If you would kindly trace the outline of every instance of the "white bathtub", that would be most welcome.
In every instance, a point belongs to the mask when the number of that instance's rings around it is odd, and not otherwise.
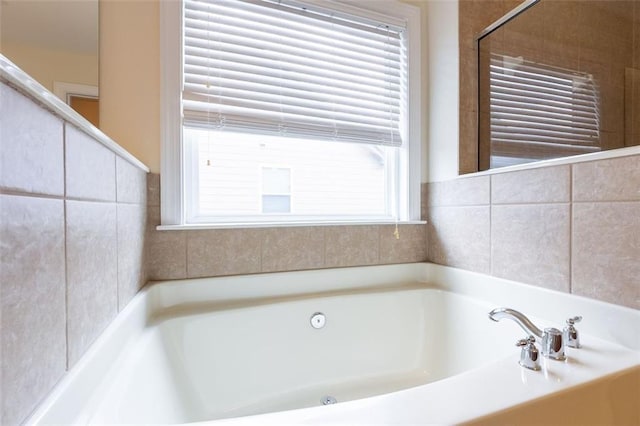
[[[138,424],[214,422],[257,424],[398,423],[447,424],[471,422],[507,422],[553,408],[562,423],[632,419],[640,415],[632,403],[640,397],[634,384],[640,375],[640,313],[634,310],[431,264],[413,264],[285,273],[154,283],[137,296],[30,419],[29,424]],[[567,349],[567,362],[544,360],[542,372],[525,370],[518,365],[519,351],[513,344],[525,335],[513,321],[493,322],[487,319],[488,310],[502,305],[523,311],[540,327],[563,327],[564,319],[577,314],[585,316],[579,327],[584,349]],[[564,398],[573,405],[572,394],[583,401],[589,397],[598,399],[598,410],[581,409],[580,415],[553,405]],[[322,312],[327,320],[324,328],[314,329],[309,320],[315,312]],[[322,407],[321,400],[330,395],[338,403]]]

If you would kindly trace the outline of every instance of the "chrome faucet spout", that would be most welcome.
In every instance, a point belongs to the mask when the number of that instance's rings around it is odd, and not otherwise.
[[[523,314],[515,310],[508,308],[499,308],[492,310],[489,314],[489,318],[494,321],[498,321],[504,318],[513,320],[528,334],[532,334],[540,338],[544,337],[543,336],[543,331],[538,328]]]
[[[528,334],[539,337],[542,348],[542,354],[547,357],[558,360],[565,360],[563,333],[559,330],[555,328],[546,328],[542,331],[537,327],[523,314],[515,310],[508,308],[498,308],[493,310],[489,314],[489,318],[496,322],[504,318],[512,320],[518,324]]]

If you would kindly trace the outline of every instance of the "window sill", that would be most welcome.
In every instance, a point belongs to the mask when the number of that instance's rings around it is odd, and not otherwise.
[[[352,226],[375,225],[407,225],[422,225],[428,222],[421,220],[414,220],[412,221],[402,221],[398,222],[392,221],[369,221],[349,222],[345,221],[325,222],[303,222],[299,221],[295,222],[262,222],[240,223],[218,223],[196,224],[174,225],[158,225],[155,230],[164,231],[197,230],[222,229],[261,228],[294,227],[340,226]]]

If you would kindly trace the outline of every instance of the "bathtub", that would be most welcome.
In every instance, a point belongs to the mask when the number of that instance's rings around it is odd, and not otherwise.
[[[637,383],[640,378],[640,312],[617,306],[433,264],[409,264],[280,273],[151,283],[128,305],[26,423],[33,424],[446,424],[534,423],[552,418],[551,424],[637,422],[640,414],[634,403],[639,399]],[[502,305],[523,311],[538,327],[561,327],[569,316],[584,315],[579,326],[583,349],[568,348],[565,362],[543,359],[541,371],[525,370],[518,365],[519,349],[513,344],[526,334],[511,321],[492,322],[486,317],[489,310]],[[575,405],[591,399],[597,403]]]

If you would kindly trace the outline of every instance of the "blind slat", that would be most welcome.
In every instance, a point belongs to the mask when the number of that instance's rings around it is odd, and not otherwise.
[[[593,110],[589,109],[574,109],[564,105],[555,105],[547,103],[537,102],[532,102],[513,100],[513,98],[503,97],[496,97],[491,99],[491,105],[498,111],[526,111],[535,114],[554,116],[559,117],[566,117],[576,121],[583,121],[591,123],[592,121]]]
[[[564,129],[570,132],[574,129],[578,131],[587,131],[597,134],[598,127],[589,121],[580,121],[563,118],[558,116],[554,117],[546,115],[536,115],[527,110],[501,109],[496,109],[491,116],[497,123],[503,120],[508,120],[521,123],[530,123],[537,126]]]
[[[231,8],[221,7],[214,5],[208,9],[195,11],[189,9],[185,10],[185,20],[189,21],[190,27],[203,29],[207,29],[212,25],[225,24],[229,26],[238,26],[248,21],[252,22],[251,30],[274,34],[284,34],[305,40],[324,40],[324,42],[334,42],[345,47],[352,43],[356,43],[362,48],[375,50],[380,48],[397,49],[393,46],[386,46],[388,38],[399,38],[398,32],[390,32],[376,36],[370,32],[349,33],[342,31],[343,28],[331,26],[324,27],[315,25],[310,29],[308,24],[302,24],[291,20],[289,15],[286,19],[271,16],[265,13],[265,8],[261,8],[260,12],[250,13]],[[213,23],[209,21],[211,14],[215,15]],[[339,33],[340,40],[334,40]]]
[[[265,46],[253,40],[249,40],[245,43],[231,44],[218,42],[213,45],[206,40],[187,40],[185,47],[185,53],[189,59],[197,59],[201,62],[212,59],[238,61],[239,57],[249,59],[254,63],[266,63],[273,62],[290,64],[309,68],[320,66],[324,69],[333,70],[346,70],[352,72],[366,72],[370,74],[397,75],[399,56],[383,58],[375,57],[363,62],[346,56],[338,57],[334,55],[316,55],[309,53],[308,49],[290,49],[285,46]],[[215,54],[210,53],[215,48]],[[363,70],[362,65],[368,65]],[[248,58],[247,53],[251,54]]]
[[[389,111],[397,114],[401,113],[394,105],[377,102],[365,102],[361,100],[341,97],[326,93],[317,93],[290,91],[279,93],[274,93],[269,91],[263,92],[245,86],[239,89],[226,86],[219,88],[213,88],[209,91],[215,91],[217,96],[228,99],[239,98],[250,98],[272,105],[274,110],[281,110],[280,105],[298,106],[321,109],[331,109],[335,112],[359,112],[373,117],[388,118]],[[182,99],[204,102],[214,108],[216,104],[208,102],[208,92],[197,88],[192,88],[190,84],[185,84],[186,91]]]
[[[185,63],[185,72],[187,75],[191,73],[199,75],[215,75],[218,70],[226,70],[244,72],[251,74],[268,75],[276,77],[291,78],[303,78],[308,75],[308,71],[313,71],[313,77],[327,81],[343,81],[345,86],[350,82],[363,85],[370,85],[376,87],[382,87],[386,91],[399,87],[400,82],[395,80],[398,77],[391,75],[365,75],[366,73],[358,71],[352,72],[326,70],[322,67],[315,68],[309,67],[301,67],[291,63],[282,65],[274,61],[261,61],[249,60],[242,62],[219,60],[211,58],[206,61],[204,65],[199,65],[194,58],[189,58]]]
[[[267,0],[185,0],[183,110],[184,124],[191,127],[221,129],[245,132],[398,146],[402,143],[400,131],[401,103],[403,99],[404,51],[401,29],[344,16],[331,16],[278,5]]]

